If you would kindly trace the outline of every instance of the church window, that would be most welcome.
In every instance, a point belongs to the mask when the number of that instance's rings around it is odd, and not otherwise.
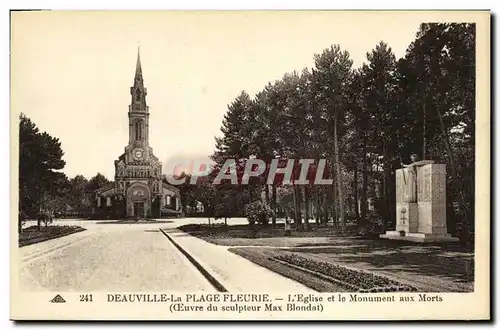
[[[141,140],[142,138],[142,125],[140,120],[137,120],[135,123],[135,139],[137,140]]]
[[[141,99],[141,90],[139,89],[137,89],[136,96],[136,100],[138,103]]]

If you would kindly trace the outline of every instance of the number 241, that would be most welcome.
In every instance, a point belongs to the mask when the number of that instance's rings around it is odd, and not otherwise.
[[[83,294],[81,295],[80,296],[80,302],[90,302],[94,301],[92,299],[92,294]]]

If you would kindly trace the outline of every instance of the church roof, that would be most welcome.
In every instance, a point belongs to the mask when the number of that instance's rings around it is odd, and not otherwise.
[[[125,164],[126,157],[126,153],[121,154],[118,158],[119,159],[114,162],[119,163],[119,161],[123,161]]]
[[[110,183],[106,185],[96,190],[95,189],[95,193],[102,193],[111,189],[114,189],[115,184],[114,183]]]
[[[163,182],[161,183],[163,183],[163,187],[166,188],[167,188],[176,192],[180,192],[180,189],[177,187],[167,183]]]

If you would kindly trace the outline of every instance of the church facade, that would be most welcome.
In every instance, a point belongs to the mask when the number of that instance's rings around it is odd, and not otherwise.
[[[115,174],[113,183],[96,191],[97,209],[109,208],[118,209],[118,214],[128,218],[153,218],[160,217],[165,214],[180,214],[182,208],[179,189],[162,181],[162,164],[154,154],[149,144],[149,125],[150,113],[146,102],[147,90],[144,85],[140,56],[138,52],[133,86],[130,88],[131,102],[128,113],[129,139],[124,151],[114,163],[115,169]]]

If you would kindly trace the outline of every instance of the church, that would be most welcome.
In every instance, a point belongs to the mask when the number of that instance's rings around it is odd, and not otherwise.
[[[114,163],[115,167],[115,174],[113,183],[96,191],[96,200],[97,210],[109,210],[105,214],[112,214],[117,217],[136,218],[156,218],[167,215],[179,215],[182,209],[179,189],[162,181],[162,164],[154,154],[149,144],[149,123],[150,115],[146,100],[147,90],[144,86],[140,57],[140,53],[138,52],[133,86],[130,88],[131,102],[128,113],[129,130],[129,139],[124,151]]]

